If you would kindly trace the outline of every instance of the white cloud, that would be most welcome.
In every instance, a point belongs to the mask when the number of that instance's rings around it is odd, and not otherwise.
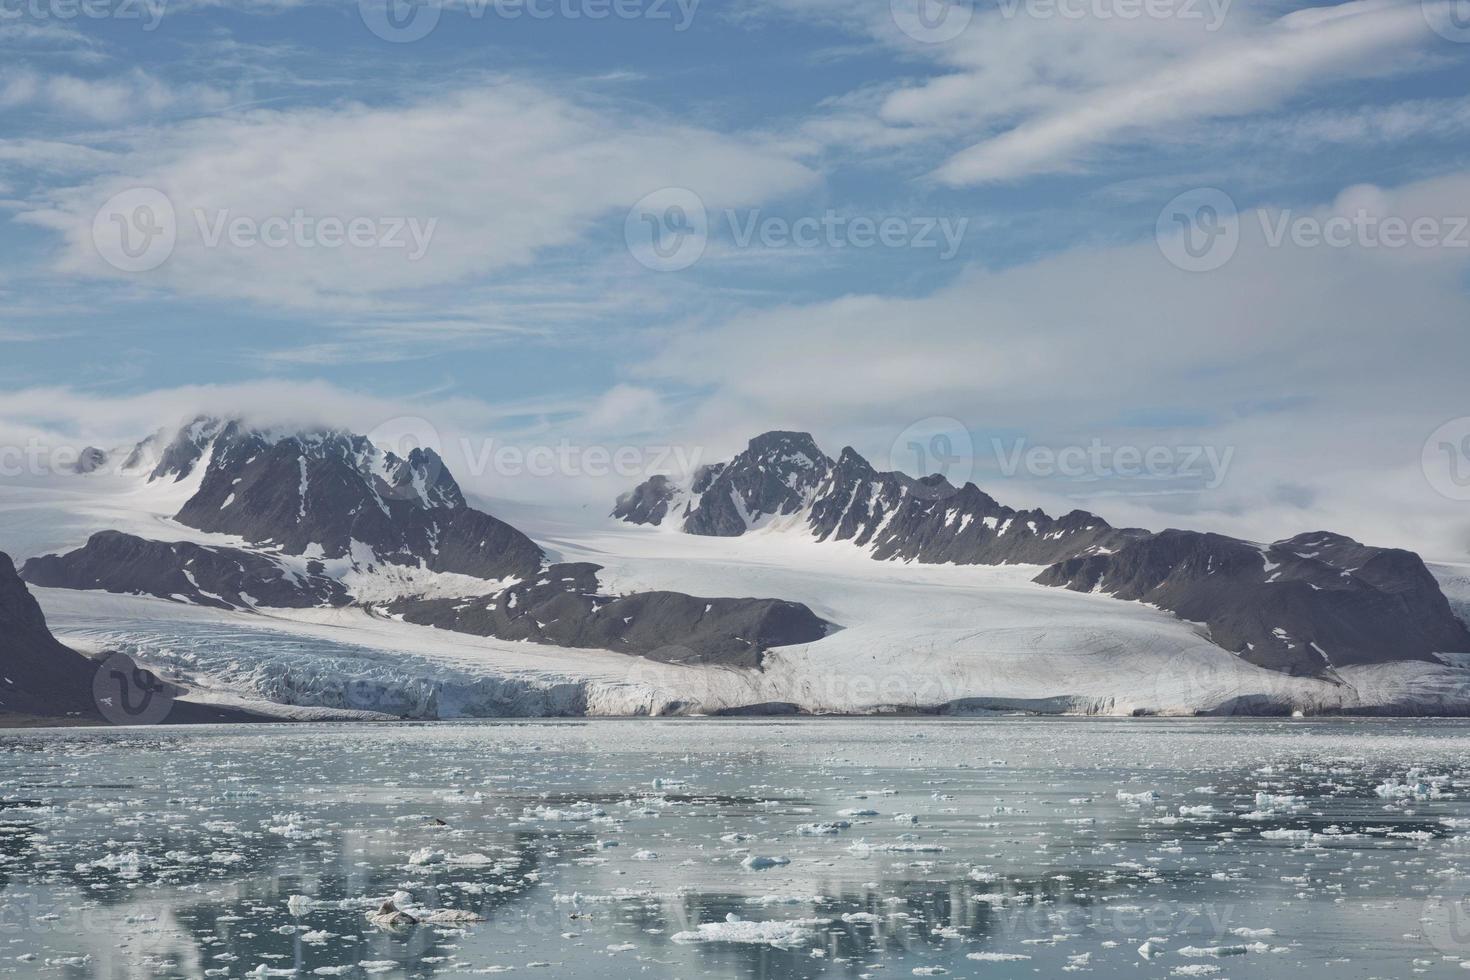
[[[168,82],[140,69],[114,76],[91,78],[21,69],[11,69],[0,74],[0,110],[34,107],[94,122],[117,123],[170,110],[211,111],[229,106],[232,96],[224,91],[207,85]]]
[[[139,280],[181,292],[307,307],[372,310],[386,293],[447,284],[532,265],[545,251],[581,242],[600,221],[610,230],[604,253],[621,247],[621,216],[644,194],[667,185],[693,188],[711,207],[751,205],[814,184],[817,175],[789,155],[748,138],[654,119],[628,108],[571,101],[541,88],[506,80],[474,79],[464,89],[404,105],[379,107],[358,104],[284,111],[263,110],[195,120],[143,132],[105,175],[54,194],[26,217],[63,235],[59,271],[102,276],[120,275],[102,261],[91,239],[94,212],[113,194],[131,187],[152,187],[168,195],[177,215],[178,242],[168,262]],[[413,249],[231,246],[228,238],[210,248],[207,233],[221,218],[290,219],[300,209],[308,219],[411,220],[432,231],[424,257],[413,259]]]
[[[1098,91],[1075,90],[1065,104],[1043,109],[1006,131],[962,150],[939,167],[938,178],[951,185],[977,184],[1074,169],[1084,163],[1089,153],[1118,140],[1145,137],[1150,130],[1198,120],[1244,116],[1278,105],[1307,88],[1347,78],[1387,73],[1394,66],[1392,60],[1432,41],[1419,5],[1358,0],[1333,7],[1296,11],[1255,31],[1223,36],[1216,44],[1200,45]],[[950,94],[942,84],[935,87],[908,109],[909,114]],[[951,87],[966,93],[975,79],[961,77]]]
[[[725,448],[766,427],[813,428],[834,448],[848,441],[880,461],[904,427],[930,416],[953,416],[977,434],[1027,435],[1033,444],[1085,445],[1097,437],[1116,445],[1197,444],[1234,448],[1233,468],[1221,488],[1187,499],[1101,500],[1101,513],[1154,526],[1203,524],[1270,539],[1333,520],[1338,530],[1441,554],[1465,548],[1465,506],[1436,495],[1418,467],[1423,443],[1442,422],[1465,414],[1462,373],[1470,358],[1470,301],[1463,288],[1470,248],[1271,247],[1254,212],[1242,217],[1240,248],[1223,269],[1191,274],[1172,267],[1152,240],[1121,247],[1077,250],[999,272],[974,269],[946,288],[919,299],[855,294],[829,302],[752,312],[710,329],[692,329],[664,347],[635,374],[646,384],[665,382],[714,393],[689,415],[685,429]],[[1406,218],[1463,216],[1470,196],[1470,174],[1391,189],[1352,188],[1328,206],[1292,218],[1372,213]],[[1106,489],[1068,484],[1041,488],[1055,496]],[[1038,490],[1029,487],[995,493],[1026,505]],[[1305,511],[1291,501],[1309,498],[1314,505]]]
[[[898,31],[888,2],[827,3],[822,0],[765,0],[759,9],[822,24],[837,24],[882,44],[920,67],[917,81],[891,76],[829,101],[800,130],[814,140],[868,154],[918,150],[949,154],[933,175],[950,186],[969,186],[1086,169],[1116,145],[1196,137],[1201,123],[1228,120],[1246,125],[1252,115],[1291,106],[1328,85],[1429,67],[1454,48],[1429,30],[1426,18],[1441,0],[1357,0],[1275,16],[1273,7],[1220,0],[1164,2],[1142,6],[1107,0],[1061,3],[1044,0],[1001,0],[999,4],[977,3],[965,30],[943,43],[922,44]],[[1324,131],[1322,139],[1348,139],[1348,128]],[[1382,126],[1403,125],[1409,121],[1381,118]]]

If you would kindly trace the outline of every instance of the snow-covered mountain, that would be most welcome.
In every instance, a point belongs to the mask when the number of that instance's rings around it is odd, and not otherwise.
[[[666,590],[641,596],[599,595],[596,563],[554,563],[526,534],[469,504],[451,473],[432,450],[414,449],[406,458],[381,450],[365,437],[333,430],[267,432],[233,421],[199,418],[182,427],[169,441],[153,436],[135,446],[123,470],[141,470],[157,450],[148,483],[193,484],[172,521],[216,539],[200,541],[160,541],[116,530],[99,531],[73,552],[32,557],[21,572],[35,586],[139,594],[227,610],[292,609],[361,605],[408,622],[466,633],[569,647],[593,647],[669,660],[757,666],[766,647],[821,638],[828,625],[804,606],[775,599],[697,597]]]
[[[670,525],[692,535],[739,536],[782,519],[803,529],[817,541],[850,542],[880,561],[993,565],[1043,565],[1036,583],[1147,603],[1204,626],[1211,641],[1250,663],[1294,675],[1321,676],[1343,666],[1409,661],[1440,662],[1443,656],[1470,653],[1470,636],[1422,560],[1411,552],[1366,546],[1341,535],[1315,531],[1267,546],[1193,531],[1116,529],[1096,515],[1077,510],[1055,519],[1038,510],[1020,511],[1002,505],[970,482],[956,488],[940,475],[916,479],[897,472],[879,472],[849,446],[833,461],[803,432],[766,432],[728,463],[705,468],[683,486],[661,477],[647,482],[619,498],[612,515],[632,524]]]
[[[418,717],[697,713],[1030,711],[1122,714],[1291,713],[1470,714],[1470,656],[1454,652],[1460,631],[1416,556],[1315,533],[1264,547],[1214,536],[1119,529],[1080,511],[1060,518],[1006,507],[973,487],[876,471],[851,450],[831,459],[799,433],[771,433],[732,462],[704,469],[687,483],[652,479],[620,502],[616,520],[590,511],[471,503],[436,456],[393,457],[350,432],[260,430],[226,420],[205,419],[105,453],[100,466],[0,484],[0,546],[17,556],[59,642],[94,658],[118,649],[176,685],[185,700],[280,716]],[[1459,611],[1470,607],[1470,569],[1433,567]]]

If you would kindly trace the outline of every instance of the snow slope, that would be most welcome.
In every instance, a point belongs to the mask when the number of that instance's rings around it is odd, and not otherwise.
[[[567,515],[489,503],[484,508],[526,532],[558,560],[598,562],[611,592],[671,589],[703,595],[776,597],[801,602],[842,627],[818,642],[769,650],[762,671],[672,666],[617,653],[508,642],[406,625],[356,609],[283,611],[255,615],[200,609],[155,599],[41,589],[35,592],[59,638],[82,648],[120,647],[207,696],[362,710],[417,717],[708,712],[791,706],[813,712],[1010,709],[1117,714],[1337,710],[1460,713],[1470,710],[1470,671],[1417,663],[1341,670],[1337,682],[1292,677],[1251,666],[1208,642],[1194,625],[1144,605],[1034,585],[1035,566],[946,566],[877,562],[856,546],[817,542],[780,519],[740,538],[709,538],[629,525],[585,512]],[[0,489],[0,548],[20,558],[76,546],[97,529],[115,528],[159,539],[240,544],[186,528],[167,518],[189,488],[149,486],[125,477],[95,473]]]

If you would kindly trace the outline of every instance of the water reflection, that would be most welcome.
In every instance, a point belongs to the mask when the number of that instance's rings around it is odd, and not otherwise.
[[[740,723],[704,724],[334,726],[157,733],[27,733],[0,739],[0,972],[81,978],[464,975],[534,967],[569,976],[678,975],[795,978],[948,971],[958,975],[1176,975],[1287,976],[1349,950],[1371,973],[1461,976],[1462,954],[1424,920],[1436,883],[1468,864],[1470,727],[1423,735],[1350,726],[1165,728],[998,723]],[[477,918],[378,929],[365,914],[389,897],[422,919],[445,909]],[[1414,768],[1429,773],[1404,795],[1382,788]]]

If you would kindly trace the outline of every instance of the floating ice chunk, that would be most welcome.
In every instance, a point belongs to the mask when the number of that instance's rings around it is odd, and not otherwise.
[[[785,921],[746,921],[730,913],[725,922],[700,924],[695,930],[676,933],[672,938],[676,943],[707,943],[720,942],[764,944],[782,948],[798,947],[811,944],[818,938],[814,926],[825,924],[829,919],[804,919]]]
[[[1260,831],[1260,835],[1263,839],[1278,840],[1308,840],[1311,836],[1311,832],[1304,829],[1272,829]]]
[[[768,856],[748,855],[740,864],[748,870],[764,870],[774,867],[786,865],[790,863],[788,858],[780,856]]]
[[[768,895],[748,897],[745,901],[747,905],[760,906],[787,905],[814,904],[820,903],[827,900],[822,896],[786,895]]]
[[[374,911],[367,913],[368,921],[379,928],[392,929],[397,929],[416,924],[419,920],[411,914],[398,908],[393,900],[386,900]]]
[[[1425,799],[1438,795],[1437,788],[1427,781],[1420,779],[1413,782],[1401,782],[1397,780],[1391,779],[1375,787],[1374,791],[1379,797],[1389,799]]]
[[[1141,805],[1156,802],[1161,798],[1157,791],[1151,790],[1135,793],[1130,793],[1120,790],[1116,792],[1116,799],[1126,805]]]
[[[1248,953],[1257,953],[1266,952],[1270,949],[1263,943],[1253,943],[1241,945],[1222,945],[1206,947],[1186,946],[1178,950],[1179,955],[1196,958],[1203,957],[1224,957],[1244,955]]]

